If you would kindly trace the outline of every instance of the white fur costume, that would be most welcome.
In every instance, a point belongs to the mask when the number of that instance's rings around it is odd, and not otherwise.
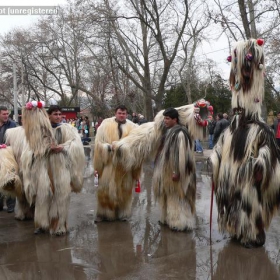
[[[13,128],[6,131],[6,143],[11,146],[13,153],[15,159],[18,166],[18,174],[21,181],[22,183],[23,181],[23,177],[21,159],[22,151],[26,144],[26,140],[25,133],[23,127],[19,126],[14,128]],[[16,199],[17,197],[17,201],[15,209],[15,218],[19,220],[32,219],[34,218],[34,210],[30,205],[27,200],[24,192],[23,183],[21,186],[21,193],[17,192]]]
[[[6,193],[6,194],[14,196],[21,196],[21,190],[22,184],[20,179],[18,175],[18,165],[14,157],[14,155],[11,147],[4,147],[4,145],[0,145],[0,192],[4,194]]]
[[[131,213],[132,193],[132,189],[135,185],[135,181],[139,178],[141,169],[137,169],[132,172],[126,172],[117,162],[116,166],[113,166],[112,161],[113,153],[111,149],[111,145],[113,142],[125,137],[134,129],[139,126],[128,120],[123,124],[119,124],[115,119],[115,117],[104,119],[97,131],[95,139],[94,158],[94,169],[98,172],[99,178],[99,185],[97,194],[98,198],[97,219],[112,220],[129,218]]]
[[[195,225],[195,204],[196,186],[195,163],[193,147],[193,139],[202,138],[203,129],[198,123],[206,124],[196,115],[200,110],[193,104],[176,108],[179,115],[179,125],[167,130],[164,125],[163,120],[163,110],[156,115],[154,122],[147,123],[134,130],[125,138],[115,144],[115,153],[114,162],[118,162],[126,171],[132,171],[141,168],[145,159],[156,159],[153,181],[153,187],[155,196],[160,203],[162,213],[161,222],[168,225],[171,229],[182,231],[188,229],[193,229]],[[179,181],[172,180],[173,172],[180,177]]]
[[[231,56],[232,65],[230,79],[232,91],[232,106],[235,113],[230,126],[220,137],[211,156],[213,167],[213,178],[215,186],[216,201],[218,208],[218,222],[220,231],[228,231],[232,237],[236,238],[246,247],[262,246],[265,242],[265,234],[264,229],[268,227],[276,209],[279,205],[280,189],[280,151],[275,141],[274,135],[270,128],[265,124],[260,115],[264,92],[264,60],[262,44],[262,40],[251,39],[244,42],[238,42],[236,47]]]
[[[35,204],[35,215],[34,217],[35,227],[50,231],[50,233],[58,235],[66,233],[67,228],[66,224],[71,191],[78,192],[81,190],[83,182],[83,175],[85,160],[83,145],[76,129],[69,124],[63,124],[53,129],[51,126],[47,113],[43,108],[40,109],[35,107],[30,110],[24,108],[23,115],[24,129],[19,127],[7,132],[7,140],[13,149],[16,158],[19,164],[20,174],[23,178],[24,192],[26,199],[30,205]],[[50,144],[60,144],[64,147],[62,152],[56,153],[52,152],[50,148]],[[19,202],[19,212],[17,217],[21,219],[25,218],[26,208]]]

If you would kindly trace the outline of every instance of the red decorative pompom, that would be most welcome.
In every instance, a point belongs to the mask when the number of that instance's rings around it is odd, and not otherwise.
[[[227,57],[227,61],[230,62],[232,61],[232,56],[231,55]]]
[[[175,181],[176,182],[180,180],[180,174],[175,174],[177,173],[173,172],[172,177],[172,181]]]
[[[197,101],[196,104],[199,108],[203,108],[207,106],[207,104],[205,100],[203,99],[201,99]]]
[[[262,39],[257,39],[257,43],[260,47],[261,46],[264,44],[264,40]]]
[[[37,106],[38,108],[42,108],[43,106],[42,102],[38,101]]]
[[[141,191],[141,189],[140,180],[138,180],[140,179],[136,180],[135,192],[138,193],[142,192]]]

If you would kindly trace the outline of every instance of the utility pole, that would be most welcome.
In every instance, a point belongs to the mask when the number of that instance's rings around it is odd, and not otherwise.
[[[21,98],[22,108],[24,107],[25,101],[25,95],[24,80],[24,73],[23,68],[23,64],[21,61],[21,94],[22,94]]]
[[[13,82],[14,98],[14,121],[18,122],[18,107],[17,103],[18,99],[17,93],[17,89],[16,72],[16,65],[14,62],[13,67]]]

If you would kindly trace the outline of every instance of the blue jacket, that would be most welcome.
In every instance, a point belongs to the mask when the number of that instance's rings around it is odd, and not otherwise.
[[[12,121],[13,120],[8,120],[0,129],[0,144],[4,144],[5,142],[5,133],[7,129],[13,128],[17,126],[16,122]]]

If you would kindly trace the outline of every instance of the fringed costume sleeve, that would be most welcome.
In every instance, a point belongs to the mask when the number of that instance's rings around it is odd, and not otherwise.
[[[11,147],[6,147],[8,148],[0,148],[0,192],[13,196],[21,195],[22,189],[21,190],[22,185],[21,181],[18,175],[18,165],[16,161]]]
[[[69,166],[71,169],[71,188],[73,192],[80,192],[82,188],[83,184],[83,179],[85,163],[85,159],[84,148],[80,137],[78,133],[76,128],[71,125],[67,124],[62,124],[54,130],[56,142],[64,147],[63,152],[67,157],[69,161]]]
[[[141,168],[144,161],[150,158],[153,159],[161,136],[161,131],[155,129],[155,122],[150,122],[141,125],[130,132],[128,136],[115,143],[113,143],[115,152],[114,155],[114,164],[118,163],[122,165],[124,169],[128,171]]]

